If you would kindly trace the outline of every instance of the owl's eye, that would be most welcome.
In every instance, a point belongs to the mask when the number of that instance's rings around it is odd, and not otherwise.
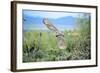
[[[61,35],[56,35],[56,37],[60,36]]]

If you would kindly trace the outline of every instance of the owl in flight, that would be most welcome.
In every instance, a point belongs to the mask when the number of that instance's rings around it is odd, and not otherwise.
[[[66,49],[67,47],[64,36],[54,25],[50,22],[48,18],[44,18],[43,21],[43,22],[48,29],[50,29],[54,34],[55,32],[55,35],[57,39],[58,47],[61,49]]]

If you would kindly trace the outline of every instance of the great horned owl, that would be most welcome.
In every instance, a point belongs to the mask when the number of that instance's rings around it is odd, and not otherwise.
[[[52,31],[53,32],[54,32],[57,39],[58,47],[61,49],[66,49],[67,47],[64,36],[54,25],[50,22],[48,18],[44,18],[43,21],[43,22],[46,26],[46,27]]]

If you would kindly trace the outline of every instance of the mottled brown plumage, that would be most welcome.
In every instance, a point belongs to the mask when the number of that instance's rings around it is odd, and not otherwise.
[[[43,21],[43,22],[46,26],[46,27],[52,31],[53,32],[54,32],[57,39],[58,46],[60,49],[64,49],[67,48],[67,47],[64,36],[54,25],[50,22],[48,18],[44,18]]]

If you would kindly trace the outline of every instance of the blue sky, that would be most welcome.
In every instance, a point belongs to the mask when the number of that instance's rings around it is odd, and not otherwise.
[[[80,15],[81,18],[84,14],[85,13],[77,13],[65,12],[61,12],[47,11],[41,11],[27,10],[23,10],[23,24],[24,30],[49,30],[43,23],[43,18],[48,18],[52,23],[56,28],[57,26],[57,29],[62,31],[65,30],[71,30],[75,28],[76,22],[76,18]]]

